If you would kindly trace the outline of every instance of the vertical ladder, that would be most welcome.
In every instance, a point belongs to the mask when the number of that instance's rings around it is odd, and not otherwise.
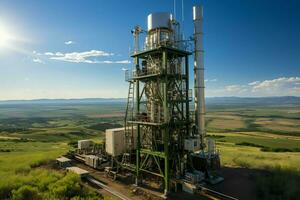
[[[131,151],[133,148],[133,140],[134,142],[133,133],[133,125],[132,123],[128,123],[128,121],[133,121],[134,103],[134,82],[135,81],[131,80],[129,82],[129,87],[128,94],[126,111],[125,116],[125,139],[126,151],[123,155],[122,162],[123,165],[129,165],[131,160],[130,155],[131,155]]]

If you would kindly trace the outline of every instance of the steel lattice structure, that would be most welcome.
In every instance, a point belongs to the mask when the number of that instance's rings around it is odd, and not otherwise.
[[[136,170],[137,184],[142,178],[141,173],[145,172],[163,178],[165,191],[169,191],[170,178],[175,178],[183,175],[187,157],[184,148],[184,138],[188,137],[191,123],[189,109],[189,104],[191,97],[189,87],[189,69],[188,56],[192,53],[182,50],[169,47],[166,45],[160,45],[155,48],[133,54],[136,70],[128,80],[135,89],[134,100],[134,105],[128,105],[133,113],[129,115],[133,118],[128,117],[126,121],[127,127],[136,127],[137,134],[135,172]],[[127,128],[127,133],[133,132],[134,128]],[[131,138],[133,134],[129,134],[126,138]]]

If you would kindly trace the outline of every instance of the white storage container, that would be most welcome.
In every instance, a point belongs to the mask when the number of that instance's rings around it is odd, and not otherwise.
[[[105,146],[106,148],[106,152],[110,155],[114,156],[118,156],[124,153],[125,149],[125,133],[124,128],[117,128],[113,129],[107,129],[106,132],[106,142]]]
[[[78,143],[78,149],[80,150],[84,150],[90,148],[90,147],[92,143],[92,141],[90,140],[79,140]]]
[[[125,133],[125,129],[123,126],[122,128],[106,129],[106,144],[105,142],[106,151],[109,155],[114,156],[118,156],[123,154],[124,152],[125,154],[126,146]],[[135,147],[136,143],[136,131],[134,131],[133,138],[133,147]]]

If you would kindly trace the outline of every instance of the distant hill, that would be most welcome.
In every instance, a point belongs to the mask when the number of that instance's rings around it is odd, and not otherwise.
[[[215,97],[207,98],[206,100],[206,104],[214,104],[227,105],[247,104],[247,105],[251,104],[256,105],[277,105],[284,104],[282,105],[291,104],[295,104],[300,105],[300,97],[290,96],[282,96],[280,97]]]
[[[0,105],[3,104],[88,104],[107,103],[122,103],[126,102],[126,99],[124,98],[84,98],[82,99],[44,99],[26,100],[10,100],[0,101]]]
[[[282,105],[291,104],[295,104],[300,105],[300,97],[290,96],[284,96],[280,97],[210,97],[206,98],[206,105],[240,105],[244,104],[249,105],[277,105],[284,104]],[[25,100],[12,100],[0,101],[0,105],[3,105],[7,104],[11,105],[16,104],[92,104],[115,103],[126,103],[127,99],[125,98],[85,98],[83,99],[47,99]]]

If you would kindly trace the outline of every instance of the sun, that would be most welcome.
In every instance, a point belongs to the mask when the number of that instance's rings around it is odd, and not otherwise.
[[[0,52],[1,54],[9,52],[15,52],[27,54],[29,54],[33,51],[29,51],[23,48],[23,45],[26,43],[30,42],[30,40],[26,39],[23,34],[13,28],[13,27],[6,23],[3,23],[0,18]]]
[[[0,27],[0,47],[6,46],[8,45],[10,40],[11,40],[11,37],[7,30],[6,30],[2,27]]]

